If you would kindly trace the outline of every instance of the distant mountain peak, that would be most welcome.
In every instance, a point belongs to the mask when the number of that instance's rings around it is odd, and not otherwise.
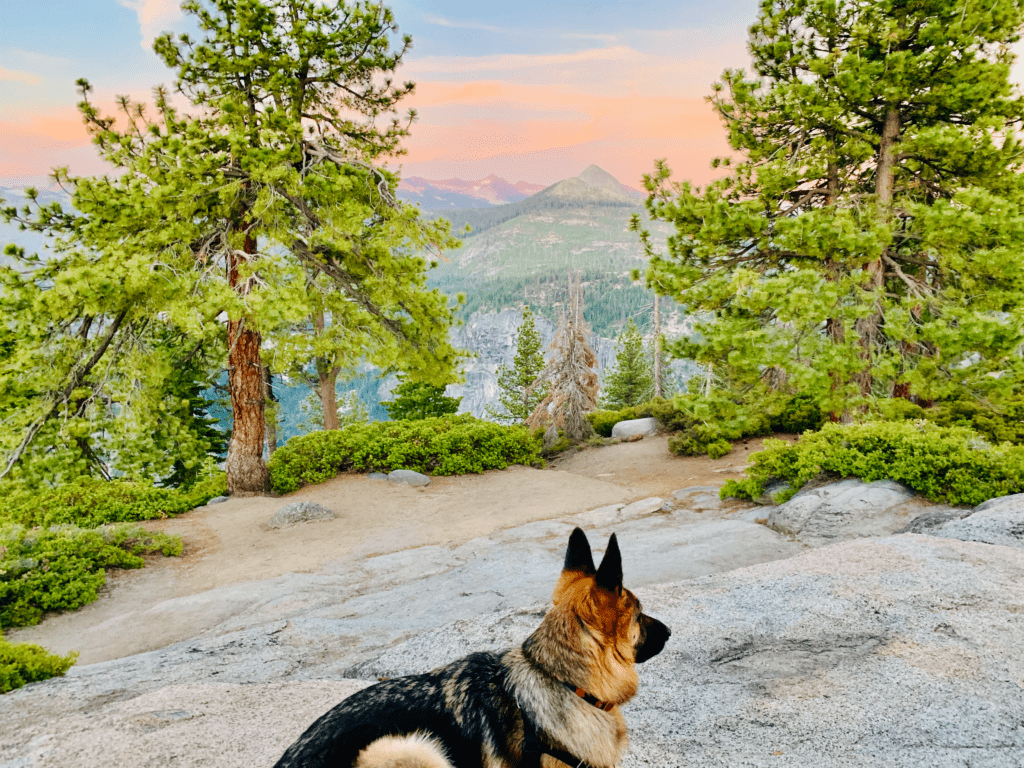
[[[581,173],[576,177],[589,185],[598,187],[622,194],[633,199],[642,199],[644,196],[636,190],[621,183],[612,175],[595,164],[591,164]]]

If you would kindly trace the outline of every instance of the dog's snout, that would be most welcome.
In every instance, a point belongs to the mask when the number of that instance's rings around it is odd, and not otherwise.
[[[636,650],[635,662],[641,663],[653,657],[662,651],[671,634],[670,628],[663,623],[643,614],[641,623],[643,629],[641,641]]]

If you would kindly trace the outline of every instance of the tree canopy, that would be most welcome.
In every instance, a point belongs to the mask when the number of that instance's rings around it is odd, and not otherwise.
[[[457,413],[462,399],[444,395],[447,387],[409,380],[400,382],[393,392],[393,400],[383,404],[392,420],[418,420],[449,415]]]
[[[619,346],[615,366],[607,372],[601,391],[600,407],[611,410],[618,410],[650,401],[654,397],[653,350],[649,353],[645,350],[643,340],[634,321],[630,318],[617,340]]]
[[[647,282],[700,316],[698,341],[676,343],[674,352],[711,366],[733,388],[746,391],[767,385],[811,393],[834,414],[877,397],[897,395],[927,400],[966,391],[983,398],[1019,380],[1024,323],[1024,207],[1020,130],[1024,104],[1008,78],[1023,17],[1020,0],[996,0],[982,4],[961,0],[763,0],[749,39],[754,71],[727,70],[709,98],[725,125],[734,154],[714,162],[727,174],[702,188],[673,180],[664,161],[646,179],[650,215],[675,225],[663,254],[641,233],[652,257]]]
[[[80,110],[101,156],[113,166],[111,176],[75,179],[59,168],[55,177],[73,193],[73,212],[54,205],[3,213],[55,238],[50,260],[16,252],[17,264],[0,272],[0,303],[12,318],[2,363],[3,474],[24,473],[35,458],[60,456],[61,474],[89,471],[102,462],[120,465],[142,445],[153,456],[162,450],[149,436],[163,416],[161,380],[193,346],[216,344],[226,357],[234,427],[227,459],[229,491],[258,494],[269,488],[263,459],[263,353],[269,341],[278,370],[313,356],[354,365],[363,358],[383,367],[406,369],[424,381],[445,382],[459,357],[447,339],[452,316],[446,296],[426,288],[424,250],[456,247],[444,222],[428,222],[394,197],[398,178],[379,163],[401,153],[400,141],[409,127],[394,114],[398,103],[414,86],[391,79],[410,41],[391,47],[396,27],[390,10],[373,2],[320,3],[315,0],[192,0],[182,7],[196,18],[202,39],[166,35],[155,40],[154,50],[176,74],[175,96],[162,87],[155,89],[155,111],[122,97],[116,117],[103,115],[90,99],[91,84],[80,80]],[[319,314],[331,317],[330,333],[307,335],[295,329]],[[173,352],[156,348],[152,338],[170,332],[181,341]],[[156,477],[170,468],[168,463],[150,462],[146,473]]]
[[[537,330],[533,313],[527,305],[524,309],[516,340],[516,352],[512,365],[500,365],[497,372],[497,382],[500,389],[499,396],[500,409],[487,406],[488,415],[495,419],[517,423],[525,423],[540,402],[546,397],[550,387],[549,382],[543,382],[536,387],[531,387],[545,366],[541,337]]]

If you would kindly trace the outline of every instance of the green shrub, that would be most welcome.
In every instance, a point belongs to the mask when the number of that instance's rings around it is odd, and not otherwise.
[[[44,611],[75,609],[95,600],[99,589],[105,582],[106,570],[112,568],[137,568],[145,565],[141,554],[160,552],[166,556],[179,555],[182,547],[180,538],[147,531],[137,526],[117,525],[88,529],[64,526],[47,529],[29,529],[15,524],[0,528],[0,628],[37,624]]]
[[[351,426],[343,430],[321,431],[293,438],[275,452],[268,465],[274,491],[288,494],[304,485],[323,482],[344,471],[387,472],[402,468],[437,475],[477,473],[490,469],[503,469],[512,464],[530,464],[539,460],[539,444],[525,427],[508,427],[477,419],[466,414],[412,421],[377,422]]]
[[[772,432],[801,434],[807,431],[819,429],[825,420],[825,416],[812,396],[802,394],[784,399],[776,404],[772,404],[767,410],[770,420],[770,428]]]
[[[48,652],[40,646],[26,643],[10,643],[0,633],[0,695],[31,683],[62,675],[76,662],[78,654],[74,652],[62,657]]]
[[[105,481],[87,477],[52,489],[36,490],[13,490],[0,497],[0,523],[7,522],[33,527],[69,524],[86,528],[117,522],[131,522],[148,519],[163,518],[189,511],[226,492],[226,476],[222,473],[201,481],[187,489],[158,488],[151,484],[126,480]]]
[[[880,401],[874,408],[876,417],[889,421],[916,420],[923,419],[945,427],[957,426],[970,428],[996,443],[1008,442],[1018,445],[1024,444],[1024,398],[1009,398],[995,406],[989,406],[974,400],[957,400],[941,401],[930,407],[925,408],[901,398],[894,398]]]
[[[1001,405],[999,411],[974,401],[958,400],[938,403],[934,407],[925,409],[925,418],[941,426],[959,426],[968,427],[983,435],[991,441],[997,443],[1008,442],[1018,445],[1024,444],[1024,400],[1016,399]]]
[[[625,420],[620,411],[602,410],[597,410],[586,414],[586,417],[596,433],[600,436],[607,438],[611,436],[614,425],[620,421]]]
[[[617,411],[599,410],[586,415],[598,435],[609,437],[615,424],[624,420],[648,417],[656,417],[666,430],[678,433],[669,439],[669,450],[679,455],[691,456],[707,454],[712,458],[718,458],[731,452],[729,442],[752,436],[761,436],[775,432],[798,433],[819,428],[824,420],[824,415],[812,397],[805,395],[786,397],[777,395],[753,398],[748,402],[733,399],[720,394],[707,395],[681,394],[670,400],[657,400]]]
[[[721,493],[748,498],[759,496],[763,485],[771,479],[787,480],[794,492],[812,478],[824,472],[840,477],[858,477],[867,482],[890,479],[903,483],[928,498],[956,505],[973,506],[993,497],[1024,492],[1024,447],[1009,444],[991,445],[972,430],[962,427],[942,427],[923,421],[877,422],[855,425],[825,424],[819,432],[806,432],[795,445],[776,440],[766,440],[764,450],[752,455],[748,481],[728,483]]]

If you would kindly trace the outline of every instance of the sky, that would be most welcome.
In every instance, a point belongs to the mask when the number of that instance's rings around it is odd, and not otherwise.
[[[746,65],[746,31],[756,14],[757,0],[639,0],[632,2],[579,3],[526,0],[498,4],[453,0],[395,0],[390,3],[401,32],[413,35],[413,45],[398,75],[417,84],[416,93],[402,102],[402,109],[415,108],[419,115],[400,161],[402,176],[478,179],[494,173],[510,181],[548,184],[577,174],[593,162],[636,188],[658,157],[667,159],[676,176],[702,182],[712,177],[709,160],[727,150],[723,130],[704,99],[724,68]],[[150,100],[153,85],[172,84],[173,76],[150,50],[151,39],[165,31],[182,32],[193,28],[175,0],[0,0],[0,185],[11,186],[44,177],[53,167],[66,165],[77,175],[101,174],[107,170],[90,143],[77,110],[76,79],[85,77],[94,85],[93,101],[108,113],[119,93]]]

